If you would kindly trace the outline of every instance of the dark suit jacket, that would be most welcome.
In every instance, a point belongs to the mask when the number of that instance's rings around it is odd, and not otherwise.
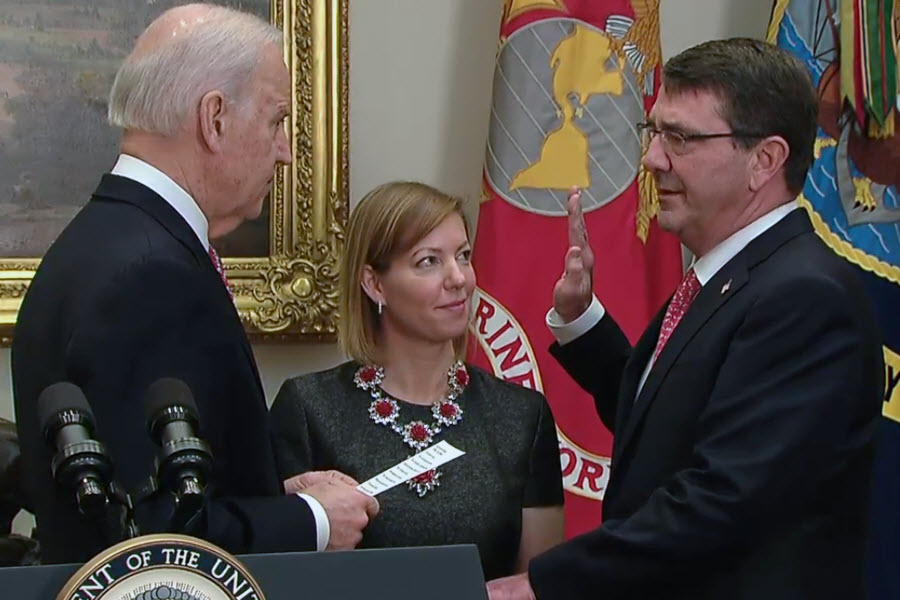
[[[611,473],[604,500],[603,525],[532,560],[528,574],[539,599],[582,598],[850,599],[863,597],[864,540],[874,429],[882,401],[883,360],[879,333],[868,299],[851,269],[815,236],[805,211],[796,210],[752,242],[704,285],[652,368],[640,395],[635,399],[638,382],[655,346],[665,308],[656,316],[633,350],[609,315],[578,340],[550,349],[572,376],[594,396],[601,419],[615,433]]]
[[[97,420],[96,438],[104,443],[114,462],[114,478],[128,490],[135,490],[152,472],[157,449],[146,433],[143,400],[147,386],[162,376],[181,378],[191,387],[200,413],[199,435],[209,443],[215,458],[210,498],[195,533],[235,553],[315,549],[315,522],[304,500],[282,495],[268,430],[266,404],[252,352],[235,309],[218,274],[192,229],[166,201],[144,186],[126,178],[106,174],[89,203],[66,228],[46,254],[23,302],[15,330],[12,358],[15,407],[29,490],[35,503],[38,534],[46,562],[83,561],[104,547],[96,528],[77,513],[71,495],[55,488],[50,475],[51,454],[41,439],[36,411],[37,397],[44,388],[58,381],[70,381],[84,390]],[[167,529],[167,508],[152,502],[137,513],[142,534]]]

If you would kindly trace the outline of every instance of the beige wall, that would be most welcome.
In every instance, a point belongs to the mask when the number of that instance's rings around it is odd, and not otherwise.
[[[459,195],[478,196],[501,0],[350,0],[350,172],[351,202],[357,201],[367,190],[384,181],[401,178],[418,179]],[[763,37],[771,3],[767,0],[662,0],[662,36],[664,57],[704,40],[737,35]],[[283,380],[292,375],[326,368],[342,360],[335,345],[300,345],[256,345],[255,351],[269,399],[273,398]],[[3,348],[0,352],[0,417],[12,415],[9,379],[9,350]]]

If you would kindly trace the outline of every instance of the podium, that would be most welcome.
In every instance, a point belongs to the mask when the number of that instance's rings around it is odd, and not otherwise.
[[[267,600],[332,600],[385,599],[398,600],[427,598],[431,600],[488,600],[477,548],[473,545],[452,546],[373,549],[321,553],[309,552],[245,555],[237,557],[259,584]],[[80,564],[0,568],[0,589],[3,597],[21,600],[53,600]]]

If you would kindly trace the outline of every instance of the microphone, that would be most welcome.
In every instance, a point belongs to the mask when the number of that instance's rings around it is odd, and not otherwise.
[[[173,520],[175,531],[182,529],[203,506],[205,489],[212,469],[212,456],[209,446],[195,435],[198,424],[198,410],[190,389],[183,381],[173,378],[161,378],[148,387],[145,398],[145,410],[148,430],[155,443],[161,447],[157,462],[157,479],[162,487],[175,495],[177,507]]]
[[[109,501],[107,493],[110,483],[112,471],[111,462],[102,444],[92,438],[95,427],[94,416],[81,389],[69,382],[60,382],[47,387],[38,397],[38,417],[42,433],[47,444],[57,450],[51,462],[52,475],[57,484],[66,489],[75,489],[78,508],[81,513],[92,518],[103,518]]]

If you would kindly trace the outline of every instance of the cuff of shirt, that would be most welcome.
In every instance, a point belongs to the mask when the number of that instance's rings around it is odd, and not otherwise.
[[[560,345],[564,345],[576,339],[588,331],[600,321],[605,314],[605,308],[594,294],[588,308],[579,316],[569,323],[565,323],[560,315],[551,307],[546,316],[546,324]]]
[[[330,538],[330,525],[326,511],[320,503],[313,497],[307,494],[297,493],[298,496],[307,502],[313,514],[316,526],[317,538],[317,551],[324,551],[328,545]]]

